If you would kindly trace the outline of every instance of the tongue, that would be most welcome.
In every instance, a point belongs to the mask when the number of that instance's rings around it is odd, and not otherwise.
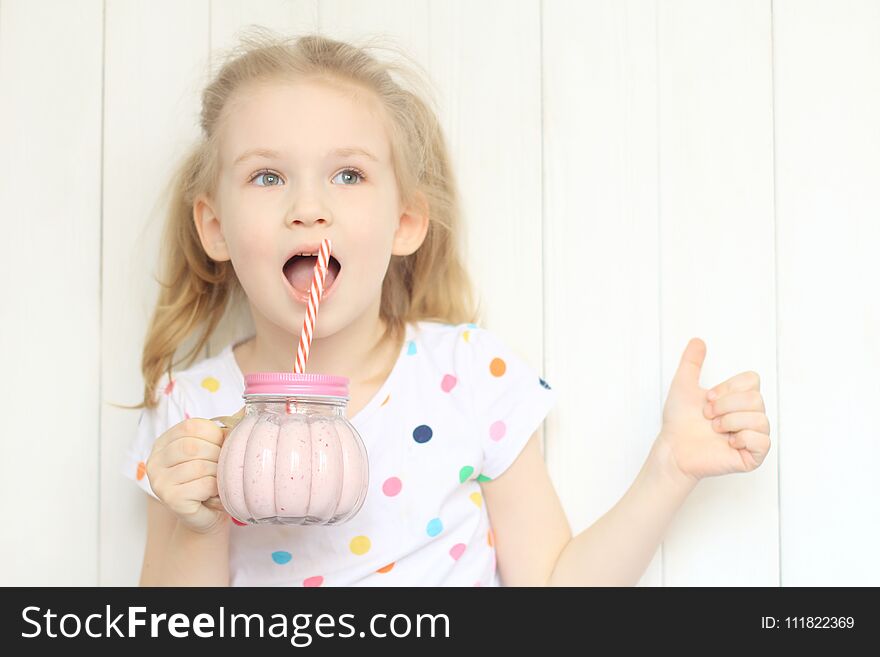
[[[287,266],[286,273],[287,277],[293,287],[298,291],[304,294],[308,294],[310,290],[317,256],[298,256],[293,258],[292,262]],[[336,276],[334,268],[330,266],[326,274],[324,284],[324,290],[327,290],[332,284]]]

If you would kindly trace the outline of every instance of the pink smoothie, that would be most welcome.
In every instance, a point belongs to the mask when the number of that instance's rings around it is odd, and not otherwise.
[[[343,465],[343,481],[340,502],[338,508],[339,516],[338,520],[343,520],[350,516],[355,509],[359,496],[366,490],[368,474],[365,467],[365,458],[361,454],[358,442],[352,430],[348,425],[337,423],[337,431],[342,449]]]
[[[243,468],[247,439],[257,419],[255,413],[245,416],[227,436],[222,448],[218,461],[218,481],[219,495],[224,508],[234,517],[243,522],[251,517],[245,505],[243,486]]]
[[[275,480],[275,498],[278,515],[285,517],[306,517],[308,510],[311,482],[311,440],[309,422],[304,418],[293,414],[282,423],[278,439]]]
[[[243,478],[244,500],[254,519],[270,518],[276,515],[274,479],[277,443],[280,427],[277,418],[270,416],[262,416],[251,431],[245,452]]]
[[[339,502],[342,485],[343,462],[342,451],[335,427],[335,423],[322,418],[316,418],[310,421],[312,449],[312,484],[308,515],[320,519],[329,520],[334,514]]]

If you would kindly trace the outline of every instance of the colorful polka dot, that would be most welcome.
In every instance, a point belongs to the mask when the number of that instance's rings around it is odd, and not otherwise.
[[[402,490],[402,481],[397,477],[390,477],[383,483],[382,490],[385,495],[391,497],[395,496]]]
[[[539,377],[539,384],[546,389],[550,390],[552,388],[551,387],[544,379]]]
[[[458,543],[453,546],[450,550],[449,554],[454,560],[458,560],[464,552],[466,547],[465,543]]]
[[[282,565],[287,563],[291,561],[292,557],[291,553],[287,551],[274,551],[271,556],[273,561],[277,564]]]
[[[190,415],[185,411],[184,413],[185,419],[189,419],[190,417]]]
[[[465,342],[469,342],[470,333],[471,332],[466,330],[466,331],[463,332],[462,336],[465,341]]]
[[[469,323],[466,325],[470,328],[477,328],[477,324],[475,323]]]
[[[200,385],[214,394],[220,387],[220,382],[215,378],[210,376],[203,379]]]
[[[506,364],[504,360],[500,358],[496,357],[490,363],[489,369],[491,374],[496,377],[499,377],[505,374],[506,368]]]
[[[371,544],[370,539],[366,536],[357,536],[350,541],[350,548],[351,552],[357,555],[362,555],[366,553],[370,550]]]
[[[472,476],[474,472],[474,468],[469,465],[461,468],[459,475],[460,482],[463,483],[467,480]]]
[[[376,573],[383,573],[383,574],[391,571],[395,564],[395,562],[392,562],[387,565],[381,568],[377,569]]]
[[[413,341],[409,341],[408,344],[407,351],[407,355],[415,355],[417,352],[416,343]]]
[[[450,374],[445,374],[441,382],[441,389],[445,392],[449,393],[453,389],[457,383],[457,378]]]
[[[142,461],[137,463],[136,477],[138,481],[142,480],[146,472],[146,468],[145,463]]]
[[[383,406],[387,404],[390,398],[390,394],[388,395],[387,395],[385,399],[380,405],[381,406]]]
[[[489,431],[491,439],[495,441],[499,441],[505,436],[506,432],[506,424],[502,420],[498,420],[491,425]]]
[[[473,492],[469,497],[472,502],[479,508],[482,507],[482,495],[478,492]]]
[[[323,581],[323,576],[313,576],[303,580],[303,587],[318,587],[322,585]]]
[[[242,522],[235,518],[231,516],[230,517],[231,520],[235,525],[240,526],[246,526],[247,523]]]
[[[490,528],[487,532],[487,542],[490,547],[493,546],[494,542],[494,531]]]
[[[171,394],[174,388],[175,384],[175,380],[171,379],[169,382],[165,387],[164,389],[164,393],[166,396]]]
[[[413,437],[415,441],[421,444],[428,442],[432,438],[433,432],[430,426],[426,425],[420,425],[414,429],[413,433]]]
[[[479,482],[487,482],[492,480],[492,478],[487,476],[483,474],[480,474],[477,478],[478,483]]]
[[[435,536],[442,532],[443,528],[442,522],[440,518],[432,518],[427,525],[426,531],[429,536]]]

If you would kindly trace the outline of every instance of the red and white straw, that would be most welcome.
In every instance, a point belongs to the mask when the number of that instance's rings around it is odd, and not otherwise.
[[[314,270],[308,302],[308,306],[303,325],[294,368],[294,373],[304,373],[308,357],[319,307],[324,291],[324,283],[329,265],[329,261],[331,250],[331,239],[324,239],[321,244]]]

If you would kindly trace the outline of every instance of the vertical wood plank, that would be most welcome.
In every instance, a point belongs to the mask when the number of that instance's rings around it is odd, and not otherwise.
[[[0,9],[0,219],[6,244],[0,266],[4,290],[0,344],[5,373],[0,380],[0,396],[4,403],[3,456],[0,497],[9,505],[4,540],[0,541],[0,585],[93,586],[97,583],[99,407],[100,373],[100,265],[101,205],[100,190],[102,6],[100,1],[30,3],[23,0],[3,0]]]
[[[880,3],[862,0],[838,2],[776,0],[773,15],[775,70],[776,193],[779,263],[779,322],[780,446],[782,586],[877,586],[880,582],[880,506],[880,481],[872,471],[880,459],[880,431],[873,413],[880,395],[880,304],[878,300],[880,221]]]
[[[642,465],[659,428],[661,401],[658,391],[658,285],[656,67],[654,2],[568,1],[543,2],[543,83],[545,311],[547,379],[561,390],[558,410],[549,418],[547,458],[549,468],[576,535],[608,511],[628,489]],[[659,550],[639,583],[660,586]]]
[[[763,0],[737,2],[685,0],[658,4],[660,228],[660,286],[662,381],[665,395],[688,340],[695,335],[705,341],[708,350],[700,382],[707,389],[740,372],[753,369],[761,376],[761,389],[771,427],[771,441],[778,436],[776,349],[770,5]],[[752,473],[704,479],[681,509],[664,543],[664,584],[671,586],[702,585],[777,585],[779,581],[778,548],[778,449],[772,449],[761,467]]]
[[[153,277],[158,275],[159,240],[167,211],[160,194],[187,147],[198,133],[198,94],[208,52],[208,0],[182,3],[160,0],[146,4],[106,0],[103,201],[104,210],[102,375],[104,383],[102,406],[100,584],[105,585],[134,585],[138,582],[146,534],[146,495],[120,473],[124,453],[135,432],[140,411],[120,410],[109,403],[132,404],[142,400],[143,382],[140,371],[144,334],[160,288]],[[176,354],[179,361],[196,342],[193,337]]]
[[[491,330],[543,375],[542,218],[541,161],[540,1],[522,0],[503,3],[503,10],[494,2],[434,1],[429,3],[430,53],[428,68],[438,90],[438,113],[448,139],[455,175],[460,189],[466,228],[465,242],[468,266],[481,299],[485,327]]]

